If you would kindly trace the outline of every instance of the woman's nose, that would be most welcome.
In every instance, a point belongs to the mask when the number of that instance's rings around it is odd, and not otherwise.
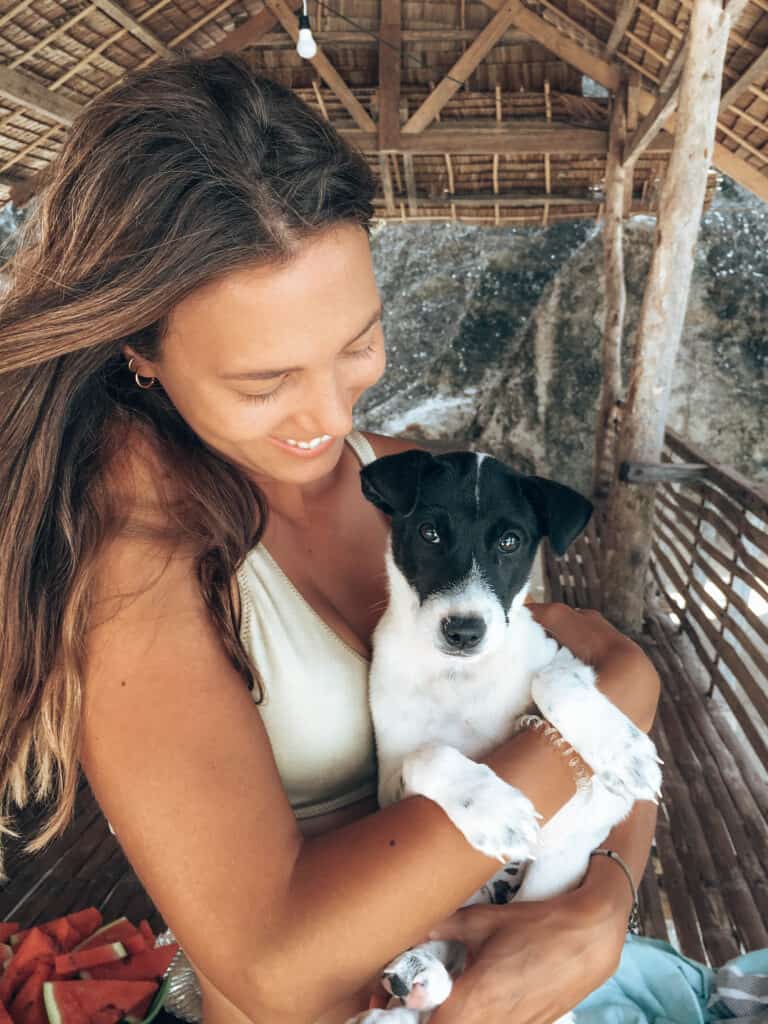
[[[302,403],[302,411],[294,417],[301,426],[314,436],[325,434],[337,437],[346,435],[352,428],[352,403],[336,373],[331,372],[318,378],[310,385],[310,389]]]

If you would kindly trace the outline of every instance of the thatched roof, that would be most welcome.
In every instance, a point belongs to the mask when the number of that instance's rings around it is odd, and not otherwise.
[[[320,52],[311,63],[297,57],[293,40],[298,4],[280,0],[15,0],[0,16],[0,202],[21,201],[58,150],[77,111],[131,68],[143,66],[172,51],[213,54],[229,49],[244,51],[254,66],[290,86],[353,139],[367,155],[380,183],[378,210],[382,218],[404,220],[457,219],[473,223],[541,223],[600,215],[607,144],[608,93],[616,90],[623,76],[630,76],[629,107],[637,126],[627,145],[639,147],[632,184],[631,212],[654,212],[671,143],[679,71],[692,0],[456,0],[418,4],[409,0],[334,0],[330,5],[310,0],[309,11]],[[731,34],[713,165],[763,197],[768,193],[768,0],[747,0]]]

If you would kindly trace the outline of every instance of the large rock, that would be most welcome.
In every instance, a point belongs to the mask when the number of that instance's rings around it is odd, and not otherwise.
[[[585,490],[590,486],[595,423],[600,383],[603,281],[601,232],[591,224],[558,225],[547,229],[488,229],[450,224],[438,227],[386,225],[372,239],[376,272],[387,310],[385,324],[391,359],[385,379],[361,402],[359,423],[367,428],[439,439],[461,438],[503,454],[524,469],[550,474]],[[673,380],[670,425],[721,461],[756,479],[768,479],[768,261],[768,206],[728,182],[702,223],[685,329]],[[655,226],[650,218],[633,218],[625,229],[625,252],[628,299],[624,351],[625,375],[628,371]]]

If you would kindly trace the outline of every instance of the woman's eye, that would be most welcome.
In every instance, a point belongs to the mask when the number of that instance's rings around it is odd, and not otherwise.
[[[363,358],[371,356],[375,352],[375,347],[373,344],[369,344],[361,349],[348,351],[346,355],[352,358]]]
[[[265,403],[274,399],[287,383],[285,378],[271,391],[258,394],[238,393],[239,400],[251,403]]]
[[[430,523],[424,523],[419,528],[419,533],[423,540],[431,544],[438,544],[440,541],[440,537],[434,525]]]
[[[511,553],[515,551],[520,547],[521,541],[520,535],[513,531],[509,530],[504,533],[499,540],[498,545],[500,549],[503,553]]]

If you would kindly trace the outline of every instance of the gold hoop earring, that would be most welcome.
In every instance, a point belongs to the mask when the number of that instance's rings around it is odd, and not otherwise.
[[[128,370],[134,374],[134,378],[137,386],[143,390],[147,390],[153,387],[156,382],[156,378],[153,376],[148,378],[146,377],[142,378],[138,371],[135,371],[133,365],[135,357],[131,357],[128,362]]]

